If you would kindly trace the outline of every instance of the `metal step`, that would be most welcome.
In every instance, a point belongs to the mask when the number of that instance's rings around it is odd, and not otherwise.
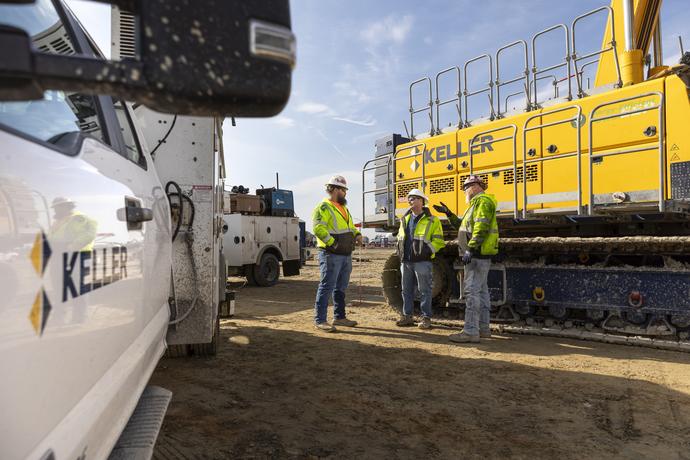
[[[147,460],[152,458],[156,440],[173,393],[163,388],[154,386],[147,386],[144,391],[133,413],[110,455],[108,460]]]

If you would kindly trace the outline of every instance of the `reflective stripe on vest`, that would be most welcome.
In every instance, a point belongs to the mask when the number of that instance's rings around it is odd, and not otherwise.
[[[334,235],[344,234],[348,233],[352,233],[352,230],[349,228],[350,216],[349,210],[346,209],[348,213],[348,217],[346,219],[346,224],[347,226],[343,229],[339,228],[338,221],[335,210],[333,209],[333,205],[327,203],[327,208],[331,214],[332,217],[333,229],[329,229],[329,234]],[[328,226],[327,223],[323,222],[324,225]],[[345,219],[345,216],[340,215]]]
[[[418,244],[425,244],[429,247],[433,255],[437,252],[435,248],[431,243],[430,233],[431,233],[432,226],[436,217],[432,215],[433,216],[427,216],[428,220],[427,225],[425,232],[423,236],[417,236],[411,235],[413,240],[413,245],[415,241],[421,242]],[[410,214],[408,219],[412,219],[412,215]],[[419,252],[421,252],[421,245]],[[419,225],[419,222],[416,223]]]

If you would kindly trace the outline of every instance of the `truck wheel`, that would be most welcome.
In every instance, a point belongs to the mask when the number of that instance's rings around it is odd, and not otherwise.
[[[183,358],[188,356],[189,352],[188,345],[184,344],[180,344],[178,345],[168,345],[164,357],[167,358]]]
[[[264,253],[261,258],[258,264],[255,265],[253,272],[254,280],[258,286],[266,287],[275,285],[278,280],[280,272],[280,264],[278,259],[275,255],[268,253]]]
[[[382,274],[383,293],[387,304],[393,308],[398,313],[402,312],[402,307],[403,303],[401,291],[401,277],[400,266],[401,262],[399,257],[397,254],[393,254],[386,260]]]
[[[247,285],[251,286],[255,286],[257,285],[256,281],[254,277],[255,264],[246,264],[248,265],[244,265],[244,277],[245,275],[247,281]]]
[[[216,356],[219,342],[220,328],[220,322],[219,318],[216,318],[214,333],[211,342],[207,343],[199,344],[195,344],[191,345],[193,355],[203,357]]]

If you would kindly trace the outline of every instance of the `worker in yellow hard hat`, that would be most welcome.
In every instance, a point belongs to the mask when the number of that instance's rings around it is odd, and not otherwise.
[[[345,291],[348,285],[352,267],[351,253],[353,252],[355,244],[362,244],[362,235],[355,226],[351,215],[346,206],[347,182],[343,176],[335,175],[325,184],[328,197],[318,204],[313,212],[313,231],[316,238],[319,251],[320,281],[316,296],[314,319],[316,328],[326,332],[334,332],[337,326],[354,327],[358,323],[347,318],[345,308]],[[329,299],[332,294],[334,305],[334,317],[333,324],[329,324],[327,320],[327,312]]]
[[[463,343],[477,343],[482,338],[487,338],[491,336],[490,325],[490,297],[488,287],[488,277],[492,257],[498,253],[498,242],[499,236],[496,216],[497,202],[494,196],[486,193],[487,185],[479,176],[471,175],[464,181],[463,186],[466,200],[469,206],[458,225],[458,219],[449,218],[455,227],[459,228],[458,239],[459,248],[464,266],[464,287],[466,302],[464,330],[460,333],[450,335],[449,339],[454,342]]]
[[[401,262],[403,309],[401,317],[395,324],[400,327],[411,326],[415,324],[412,317],[414,304],[415,288],[419,291],[421,298],[422,321],[417,326],[423,329],[430,329],[432,312],[432,260],[438,251],[445,246],[441,224],[439,219],[431,214],[429,210],[425,205],[429,200],[419,189],[412,189],[407,196],[410,207],[400,221],[400,228],[398,234],[398,252]]]

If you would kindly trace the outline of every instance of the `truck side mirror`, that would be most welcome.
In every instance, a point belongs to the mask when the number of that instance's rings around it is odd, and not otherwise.
[[[22,100],[41,99],[45,90],[52,89],[97,94],[106,94],[143,104],[157,111],[188,115],[254,117],[272,116],[280,112],[287,102],[290,93],[292,69],[295,63],[295,40],[290,28],[289,0],[98,0],[129,9],[135,16],[137,24],[135,38],[136,56],[118,61],[108,61],[85,56],[42,53],[36,49],[31,36],[24,30],[0,23],[0,100]],[[18,1],[1,0],[0,4]]]

